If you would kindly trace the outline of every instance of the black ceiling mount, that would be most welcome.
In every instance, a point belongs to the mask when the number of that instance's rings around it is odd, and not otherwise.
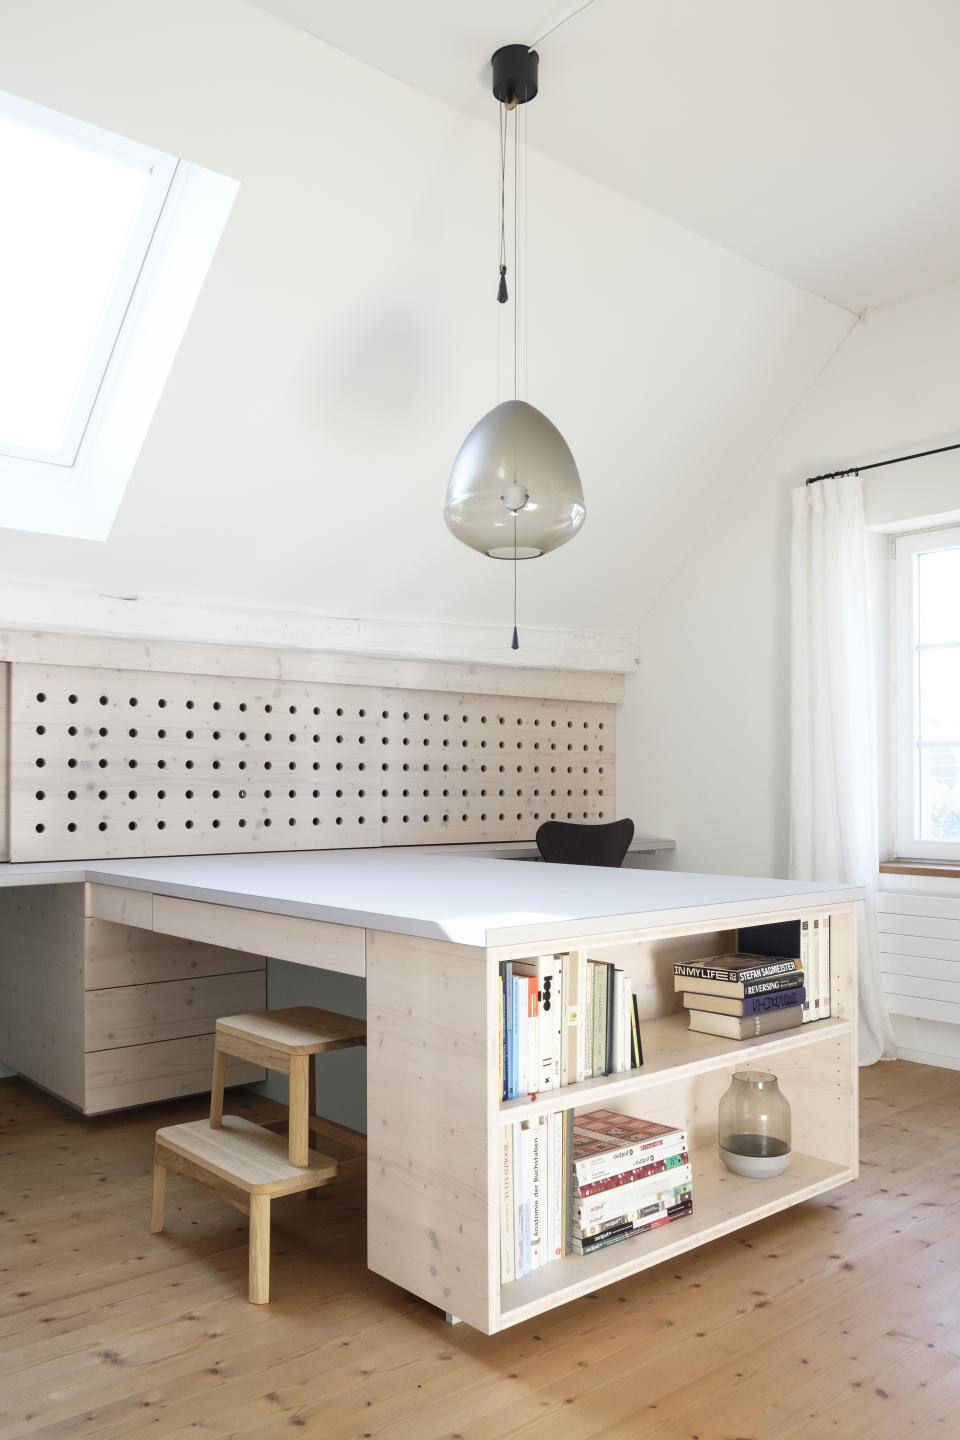
[[[538,94],[538,71],[539,57],[536,51],[526,45],[517,44],[500,47],[491,58],[493,86],[493,94],[499,102],[510,107],[531,101]]]

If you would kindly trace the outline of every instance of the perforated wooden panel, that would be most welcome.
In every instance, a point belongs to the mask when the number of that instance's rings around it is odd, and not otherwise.
[[[528,839],[544,819],[614,819],[615,706],[607,704],[523,699],[342,685],[14,664],[11,668],[11,860],[88,858]]]

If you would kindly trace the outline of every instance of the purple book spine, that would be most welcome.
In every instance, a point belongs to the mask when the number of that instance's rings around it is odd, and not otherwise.
[[[791,989],[776,991],[748,997],[743,1000],[743,1016],[754,1016],[802,1004],[807,996],[804,987]]]

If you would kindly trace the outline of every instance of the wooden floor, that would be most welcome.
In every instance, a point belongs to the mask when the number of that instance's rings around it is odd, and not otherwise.
[[[203,1114],[202,1101],[181,1102],[87,1120],[16,1079],[0,1083],[0,1436],[132,1438],[273,1437],[301,1431],[328,1440],[778,1440],[960,1438],[960,1073],[898,1062],[863,1071],[863,1171],[856,1183],[494,1338],[445,1324],[442,1316],[364,1269],[361,1186],[276,1205],[272,1304],[248,1306],[243,1218],[177,1176],[168,1181],[168,1233],[147,1235],[152,1134],[157,1126]],[[275,1110],[265,1099],[235,1092],[231,1109],[257,1119]]]

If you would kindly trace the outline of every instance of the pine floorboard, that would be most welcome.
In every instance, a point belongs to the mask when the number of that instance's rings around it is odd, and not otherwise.
[[[235,1440],[267,1440],[299,1431],[326,1440],[829,1440],[957,1440],[960,1424],[960,1073],[897,1061],[861,1072],[862,1173],[858,1181],[491,1338],[457,1325],[365,1269],[363,1186],[357,1182],[274,1206],[272,1303],[260,1308],[246,1303],[246,1221],[199,1187],[170,1175],[165,1234],[147,1234],[153,1135],[157,1127],[204,1114],[203,1098],[88,1119],[15,1078],[0,1082],[0,1440]],[[252,1119],[272,1118],[279,1108],[253,1093],[233,1091],[229,1108]]]

